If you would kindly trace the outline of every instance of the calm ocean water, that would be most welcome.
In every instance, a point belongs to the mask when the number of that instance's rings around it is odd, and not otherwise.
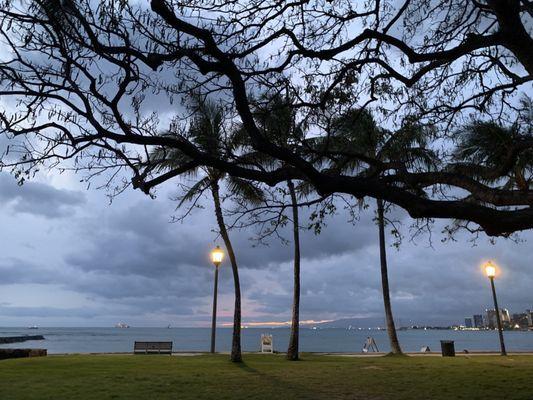
[[[0,347],[23,347],[46,348],[49,353],[132,352],[134,341],[173,341],[174,351],[208,351],[210,340],[210,328],[134,328],[128,329],[108,328],[40,328],[36,331],[25,328],[0,328],[0,336],[11,336],[40,334],[45,337],[45,341],[30,341],[21,343],[0,345]],[[409,330],[397,332],[404,351],[419,351],[422,346],[429,346],[432,351],[440,351],[440,340],[455,340],[456,351],[469,350],[498,350],[498,339],[496,331]],[[376,341],[380,351],[389,351],[387,335],[385,331],[366,331],[339,329],[334,328],[316,330],[301,328],[300,350],[314,352],[360,352],[367,336],[372,336]],[[273,334],[275,351],[286,351],[290,329],[247,328],[242,330],[242,343],[244,351],[258,351],[261,332]],[[533,351],[533,331],[527,332],[514,331],[504,333],[508,351]],[[229,351],[231,342],[231,328],[222,328],[217,330],[217,351]]]

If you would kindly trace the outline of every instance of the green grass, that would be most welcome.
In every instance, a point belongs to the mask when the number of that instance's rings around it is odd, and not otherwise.
[[[433,399],[532,399],[533,356],[512,356],[508,357],[486,356],[446,358],[436,357],[375,357],[361,358],[303,355],[303,361],[289,362],[279,355],[245,355],[245,363],[232,364],[226,355],[185,357],[110,355],[74,355],[0,361],[0,398],[4,400],[23,399],[41,400],[116,399],[141,400],[192,399],[331,399],[400,400]]]

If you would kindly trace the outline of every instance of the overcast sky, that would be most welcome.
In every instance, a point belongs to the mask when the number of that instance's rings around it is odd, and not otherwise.
[[[20,188],[12,176],[3,171],[0,178],[0,326],[111,326],[121,321],[137,326],[208,326],[211,316],[213,268],[208,258],[209,251],[216,245],[215,221],[209,199],[204,200],[205,209],[195,211],[184,223],[169,223],[177,205],[169,199],[175,192],[175,181],[158,188],[157,199],[151,199],[138,191],[128,190],[110,203],[104,191],[90,190],[73,174],[43,173]],[[467,316],[482,312],[492,302],[489,283],[479,267],[484,260],[494,259],[503,271],[497,282],[500,304],[515,313],[533,307],[532,231],[521,233],[521,244],[499,239],[494,246],[482,235],[473,247],[466,232],[456,236],[456,242],[441,243],[443,226],[450,221],[442,221],[435,225],[430,248],[427,236],[420,237],[415,244],[406,239],[399,249],[388,247],[393,309],[400,322],[459,323]],[[341,208],[318,237],[309,232],[302,232],[302,277],[301,320],[318,320],[357,317],[383,318],[383,309],[380,285],[378,239],[377,227],[373,221],[374,211],[370,206],[355,225]],[[292,293],[291,247],[274,241],[267,247],[256,247],[249,239],[253,232],[231,232],[240,265],[243,295],[243,322],[290,320]],[[228,262],[221,265],[219,291],[219,317],[221,322],[231,322],[234,289]],[[150,110],[159,110],[161,120],[175,114],[175,107],[148,93]],[[395,213],[408,226],[411,220],[397,209]],[[0,134],[0,155],[5,149],[6,141]],[[9,104],[3,98],[0,106],[7,109]]]
[[[109,204],[105,192],[86,188],[74,174],[43,174],[19,188],[12,175],[0,172],[0,326],[110,326],[120,321],[136,326],[208,326],[210,320],[213,270],[208,258],[209,251],[217,242],[213,215],[208,198],[204,202],[205,208],[194,212],[184,223],[170,223],[172,215],[176,215],[174,202],[169,199],[176,190],[172,181],[160,188],[154,200],[137,191],[129,190]],[[441,243],[441,223],[435,226],[431,249],[426,235],[413,244],[406,239],[399,250],[388,248],[393,310],[403,325],[406,321],[440,323],[462,322],[463,318],[482,311],[491,304],[490,288],[480,269],[482,260],[491,258],[501,266],[502,272],[496,283],[501,305],[517,312],[533,307],[532,287],[531,232],[522,233],[522,243],[500,240],[493,246],[482,236],[473,247],[466,234],[458,235],[455,243]],[[301,318],[319,320],[352,317],[382,318],[377,230],[373,220],[373,209],[366,210],[355,225],[347,222],[348,216],[341,208],[319,237],[308,231],[302,234],[302,285]],[[274,241],[267,247],[256,247],[249,239],[253,232],[231,232],[241,269],[243,297],[243,322],[290,320],[292,289],[291,247]],[[227,262],[220,267],[219,312],[221,322],[231,322],[233,297],[231,271]],[[408,226],[410,220],[399,212],[395,212]]]

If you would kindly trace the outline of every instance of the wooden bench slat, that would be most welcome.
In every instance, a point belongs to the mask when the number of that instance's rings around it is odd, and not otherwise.
[[[151,354],[155,353],[160,354],[172,354],[172,348],[173,342],[156,342],[138,341],[134,341],[134,354]]]

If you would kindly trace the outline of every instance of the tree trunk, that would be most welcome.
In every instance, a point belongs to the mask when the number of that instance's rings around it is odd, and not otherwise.
[[[533,74],[533,51],[530,50],[533,48],[533,39],[528,31],[527,25],[525,27],[521,17],[522,3],[529,3],[528,5],[524,4],[524,8],[532,5],[530,2],[523,2],[515,0],[488,0],[486,4],[493,9],[497,19],[499,27],[498,31],[500,40],[503,45],[515,55],[518,60],[529,74]]]
[[[236,362],[242,362],[241,345],[241,296],[240,283],[236,258],[233,249],[225,224],[222,212],[221,203],[219,193],[219,186],[217,181],[213,181],[211,184],[211,190],[215,207],[215,212],[220,233],[225,245],[231,264],[234,281],[235,300],[234,309],[233,334],[232,338],[231,361]]]
[[[382,199],[377,199],[379,233],[380,260],[381,270],[382,289],[386,321],[391,350],[392,354],[402,354],[402,352],[397,335],[394,322],[390,298],[386,253],[386,248],[384,226],[384,207]]]
[[[289,180],[287,183],[291,197],[293,221],[294,258],[294,277],[293,300],[291,331],[288,349],[287,352],[287,358],[292,361],[298,360],[299,356],[299,315],[300,293],[300,251],[299,228],[299,224],[297,200],[293,183]]]

